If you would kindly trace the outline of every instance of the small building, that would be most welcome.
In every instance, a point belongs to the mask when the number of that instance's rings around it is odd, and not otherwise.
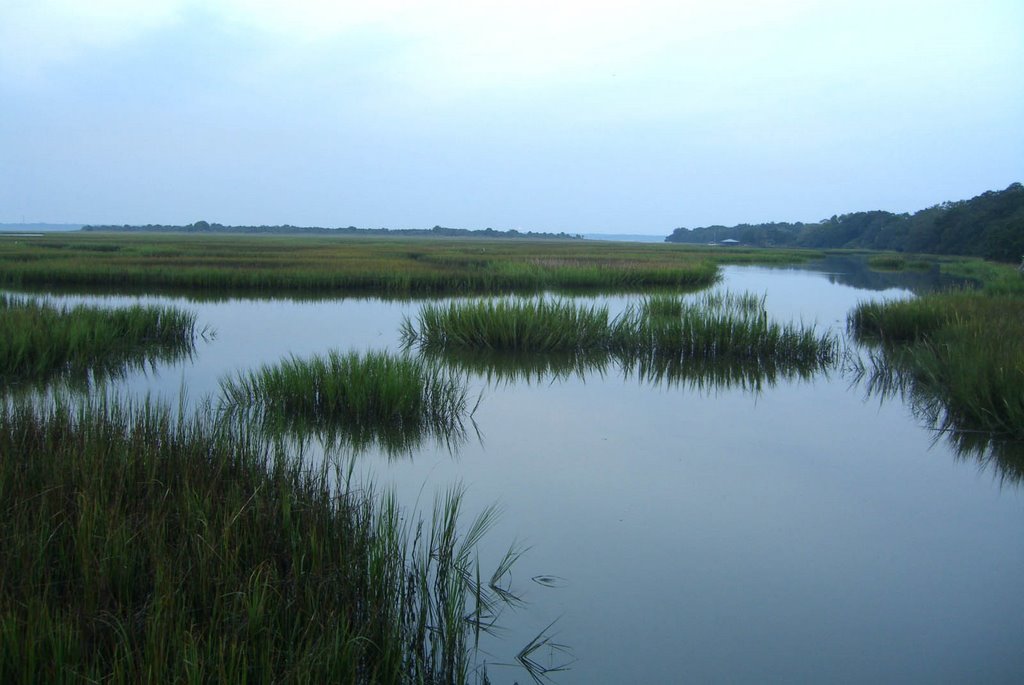
[[[739,240],[733,239],[725,239],[720,241],[719,245],[726,246],[736,246],[741,244]]]

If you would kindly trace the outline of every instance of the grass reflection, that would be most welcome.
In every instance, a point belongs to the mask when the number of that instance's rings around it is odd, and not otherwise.
[[[918,371],[913,351],[901,349],[872,350],[867,363],[857,359],[851,366],[854,383],[862,385],[868,397],[884,401],[898,400],[908,405],[917,420],[936,431],[936,440],[944,440],[954,451],[959,458],[976,462],[984,468],[992,468],[1004,481],[1016,484],[1024,482],[1024,441],[1013,435],[979,427],[972,416],[960,412],[949,400],[946,389],[932,377]]]

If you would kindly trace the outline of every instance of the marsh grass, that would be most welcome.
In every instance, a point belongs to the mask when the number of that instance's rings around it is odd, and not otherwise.
[[[896,255],[882,254],[868,257],[867,262],[869,267],[875,270],[888,271],[900,271],[905,269],[907,265],[906,259],[902,256]]]
[[[402,325],[402,343],[433,359],[439,359],[503,380],[581,375],[588,370],[602,372],[611,364],[649,380],[716,383],[733,381],[757,386],[759,378],[771,379],[792,375],[804,376],[828,368],[838,360],[838,339],[832,334],[817,334],[812,326],[770,322],[764,308],[764,298],[751,294],[709,293],[692,302],[680,296],[651,296],[612,319],[607,308],[558,300],[504,298],[423,305],[415,319],[406,317]]]
[[[301,438],[315,436],[327,446],[347,446],[359,450],[378,445],[390,454],[406,453],[425,439],[431,438],[452,446],[464,437],[464,421],[470,417],[465,379],[443,368],[409,356],[377,352],[343,354],[332,350],[325,356],[315,355],[305,360],[293,357],[275,365],[268,365],[221,380],[220,408],[226,415],[257,424],[270,434],[288,434]]]
[[[499,298],[467,301],[454,301],[448,304],[429,303],[421,307],[415,323],[406,316],[401,326],[402,341],[409,346],[416,345],[422,349],[511,352],[579,353],[585,351],[600,351],[607,347],[611,323],[607,306],[578,305],[568,300],[552,299]]]
[[[118,374],[126,368],[188,356],[194,348],[196,333],[196,318],[194,314],[174,307],[134,306],[109,309],[89,306],[57,307],[29,298],[0,296],[0,379],[6,385],[28,381],[41,381],[63,376],[78,380]]]
[[[309,294],[407,296],[470,293],[534,292],[549,290],[584,291],[635,291],[661,287],[704,288],[718,279],[717,257],[674,246],[549,240],[278,237],[99,234],[84,233],[0,243],[0,284],[21,288],[46,286],[121,290],[158,289],[204,293],[222,292],[272,294]]]
[[[959,458],[973,460],[984,468],[992,468],[1005,482],[1016,483],[1024,482],[1024,440],[1001,431],[975,427],[978,423],[952,410],[948,398],[941,385],[936,384],[926,375],[916,374],[914,365],[918,355],[913,349],[901,348],[873,349],[866,360],[858,355],[848,370],[852,372],[853,382],[864,387],[866,396],[886,400],[897,399],[907,404],[915,417],[924,424],[936,429],[935,440],[943,440],[951,446]]]
[[[748,293],[738,294],[721,292],[707,294],[693,302],[681,301],[679,316],[646,316],[642,305],[639,314],[631,309],[618,318],[613,327],[611,350],[622,361],[637,364],[643,376],[657,376],[675,368],[665,375],[687,376],[685,369],[721,369],[740,378],[747,376],[757,377],[760,369],[773,376],[781,370],[790,369],[808,373],[828,368],[838,359],[838,340],[831,334],[818,334],[812,325],[783,324],[770,320],[764,307],[764,298]]]
[[[945,258],[940,265],[940,270],[944,273],[957,277],[970,279],[980,286],[981,293],[994,296],[1009,296],[1024,297],[1024,273],[1010,265],[969,258]]]
[[[902,271],[906,270],[923,271],[929,271],[934,263],[926,259],[918,258],[908,258],[902,255],[888,254],[874,254],[867,258],[868,265],[871,269],[879,271]]]
[[[204,416],[182,417],[155,405],[83,404],[75,408],[59,403],[47,409],[4,403],[0,408],[0,674],[2,682],[243,682],[464,683],[473,676],[473,645],[480,630],[488,629],[503,606],[516,601],[507,584],[509,570],[519,553],[511,549],[492,574],[482,574],[475,551],[496,515],[490,509],[465,527],[459,490],[440,496],[431,522],[414,521],[389,497],[342,487],[330,468],[310,470],[302,461]]]
[[[936,426],[944,430],[985,431],[1015,440],[1024,440],[1024,299],[976,292],[958,292],[924,296],[913,300],[861,304],[850,315],[848,325],[856,338],[880,349],[876,359],[888,372],[901,374],[912,385],[916,396],[932,398],[941,409],[933,412]]]

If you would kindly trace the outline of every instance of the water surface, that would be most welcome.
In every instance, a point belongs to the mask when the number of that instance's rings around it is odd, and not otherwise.
[[[534,374],[527,380],[471,378],[472,394],[481,396],[470,437],[455,452],[429,441],[400,460],[370,453],[358,456],[357,475],[396,489],[407,506],[429,507],[433,493],[459,481],[467,486],[467,512],[499,501],[504,512],[482,551],[485,567],[515,538],[531,548],[513,570],[513,584],[528,604],[503,616],[501,639],[482,642],[492,682],[529,682],[529,674],[505,664],[544,627],[573,654],[553,653],[552,666],[572,661],[570,670],[550,675],[556,683],[732,682],[1019,682],[1024,675],[1024,652],[1018,645],[1024,622],[1024,494],[993,467],[959,456],[951,444],[921,424],[906,403],[869,396],[863,384],[840,369],[808,379],[778,380],[755,391],[725,384],[654,383],[611,366],[577,374]],[[183,389],[192,403],[217,393],[219,378],[289,357],[336,350],[398,350],[400,321],[417,310],[417,303],[373,300],[196,302],[142,297],[188,306],[217,335],[199,344],[194,358],[127,375],[116,390],[137,395],[152,393],[176,404]],[[727,267],[720,288],[764,293],[771,317],[797,320],[842,332],[848,311],[860,300],[910,296],[895,274],[866,284],[831,265],[819,269]],[[606,299],[616,311],[637,298],[621,296]],[[116,304],[141,298],[65,298]],[[548,584],[533,582],[534,576],[558,576]]]

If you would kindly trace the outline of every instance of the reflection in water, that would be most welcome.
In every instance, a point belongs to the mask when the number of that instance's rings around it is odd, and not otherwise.
[[[786,382],[809,376],[784,369],[654,364],[630,371],[636,383],[618,383],[623,366],[609,357],[458,355],[445,362],[473,374],[472,408],[481,379],[512,386],[486,393],[475,418],[486,432],[486,446],[469,439],[458,461],[411,446],[417,458],[358,462],[384,487],[395,487],[404,504],[414,502],[425,489],[457,481],[469,483],[473,509],[501,500],[505,511],[497,539],[520,537],[533,549],[516,571],[517,582],[549,570],[570,579],[552,598],[537,579],[527,585],[528,612],[502,620],[514,647],[500,659],[517,663],[514,652],[554,618],[579,658],[571,673],[553,676],[558,683],[671,682],[685,663],[688,680],[860,681],[969,679],[1009,682],[1023,667],[1014,635],[1024,603],[1018,582],[1022,548],[1006,541],[1019,539],[1022,490],[976,477],[976,467],[949,468],[952,458],[941,432],[935,454],[926,452],[928,441],[896,400],[878,410],[840,373],[813,371],[814,384]],[[330,350],[397,349],[399,319],[419,305],[348,300],[316,305],[251,299],[196,307],[221,333],[216,344],[202,346],[194,364],[162,375],[201,397],[217,392],[216,378],[287,357]],[[770,313],[838,324],[866,293],[833,286],[813,272],[729,266],[725,286],[768,292]],[[698,389],[765,387],[756,404],[737,392],[690,396],[689,384]],[[500,668],[487,656],[493,682],[532,682],[526,674]],[[154,379],[138,379],[126,391],[145,394]],[[968,441],[985,437],[965,432],[963,455],[978,458]],[[679,384],[680,391],[660,392],[646,381]],[[735,645],[745,645],[744,659],[736,659]]]
[[[956,277],[941,273],[938,263],[931,264],[927,270],[910,269],[895,271],[884,271],[871,268],[866,257],[861,255],[829,255],[819,260],[813,260],[800,264],[787,266],[782,268],[826,273],[830,283],[844,285],[864,290],[879,291],[897,288],[908,290],[916,294],[959,288],[971,287],[975,283],[969,279]]]
[[[265,411],[258,407],[222,411],[222,417],[237,426],[252,430],[280,445],[289,445],[302,452],[314,444],[328,453],[355,456],[371,452],[381,452],[390,458],[411,457],[416,452],[430,445],[446,449],[456,455],[468,440],[467,422],[473,428],[472,416],[459,416],[450,421],[430,421],[369,424],[354,422],[336,415],[327,415],[318,417],[288,416]]]
[[[644,354],[582,353],[541,354],[485,352],[457,352],[423,350],[420,354],[429,361],[482,379],[492,386],[512,385],[517,383],[546,384],[572,380],[586,382],[588,378],[618,375],[625,379],[634,378],[643,384],[708,393],[729,389],[759,392],[786,380],[808,380],[835,368],[835,363],[829,359],[801,360],[781,360],[756,358],[691,358],[653,353]]]
[[[141,348],[113,351],[104,357],[95,359],[87,366],[69,365],[53,370],[30,379],[22,379],[12,382],[0,382],[0,394],[13,398],[33,396],[52,391],[85,395],[99,392],[101,388],[121,381],[134,375],[156,375],[162,369],[173,364],[189,364],[195,360],[195,339],[190,339],[177,343],[149,344]],[[200,336],[205,339],[211,338],[212,334],[204,331]]]
[[[1024,482],[1024,441],[1006,439],[990,431],[976,429],[957,414],[951,411],[941,389],[901,361],[901,356],[892,351],[871,353],[867,364],[857,357],[847,365],[853,384],[861,384],[867,397],[884,401],[898,399],[909,406],[915,418],[936,432],[936,441],[944,439],[960,458],[974,460],[984,468],[992,467],[1003,481],[1015,484]]]
[[[740,389],[744,391],[758,393],[767,388],[773,387],[780,381],[807,381],[820,374],[825,374],[836,365],[831,359],[799,360],[782,360],[758,358],[692,359],[646,355],[637,360],[635,364],[622,366],[625,378],[634,375],[643,383],[668,387],[683,388],[693,392],[712,393],[727,389]]]

